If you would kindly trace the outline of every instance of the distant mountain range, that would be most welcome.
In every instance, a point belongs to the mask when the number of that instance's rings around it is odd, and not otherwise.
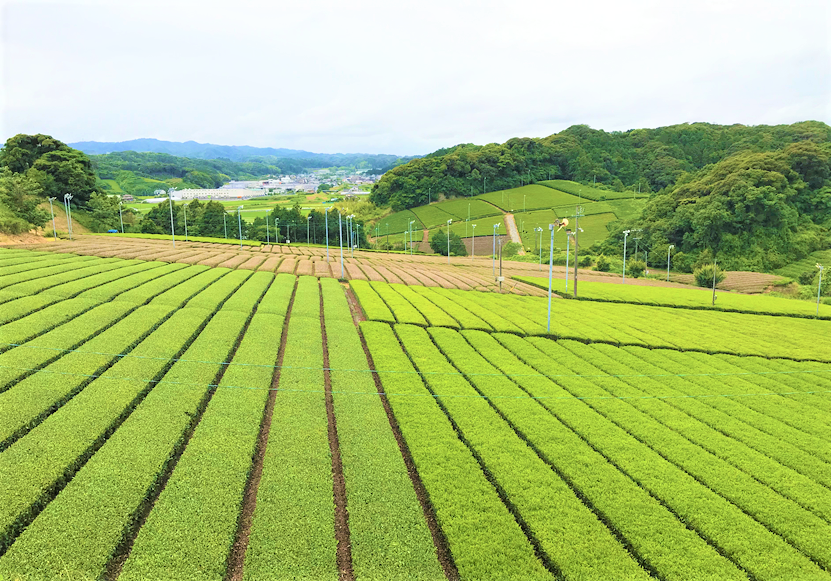
[[[257,157],[270,157],[284,159],[296,159],[315,160],[323,162],[340,162],[351,165],[359,161],[368,161],[375,167],[383,167],[394,163],[402,157],[397,155],[349,153],[326,154],[283,148],[263,148],[248,146],[233,146],[198,143],[194,141],[180,142],[165,141],[149,138],[144,138],[119,142],[102,142],[90,141],[71,143],[67,145],[91,155],[127,151],[165,153],[176,156],[203,159],[228,159],[234,161],[244,161]]]

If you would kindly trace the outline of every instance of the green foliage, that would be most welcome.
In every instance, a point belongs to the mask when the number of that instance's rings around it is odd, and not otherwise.
[[[106,189],[117,191],[107,182],[113,181],[120,191],[133,195],[151,195],[155,189],[167,189],[172,186],[182,189],[191,188],[217,188],[230,180],[254,180],[271,175],[278,175],[282,173],[282,168],[272,162],[250,161],[231,161],[227,159],[198,159],[159,153],[125,151],[91,156],[92,166]]]
[[[43,202],[43,187],[27,173],[13,173],[7,165],[0,174],[0,208],[8,209],[9,214],[4,216],[0,215],[0,231],[12,234],[19,234],[28,230],[32,227],[43,227],[48,221],[50,217],[49,213],[37,206]]]
[[[638,278],[644,274],[647,265],[644,261],[637,259],[631,259],[626,261],[627,274],[635,278]]]
[[[249,473],[269,389],[272,383],[279,345],[284,316],[257,311],[245,333],[180,461],[139,534],[121,575],[125,581],[150,578],[187,577],[197,570],[216,578],[224,577],[227,558],[236,535],[239,510]],[[273,284],[261,302],[279,310],[272,292]],[[287,308],[288,298],[283,293],[283,309]],[[253,389],[240,389],[242,385]]]
[[[517,255],[522,246],[521,244],[513,242],[509,242],[502,246],[502,253],[503,257],[507,258],[511,258]]]
[[[28,530],[26,537],[14,545],[2,565],[8,570],[46,576],[58,575],[67,568],[93,576],[104,568],[136,510],[147,497],[161,473],[197,413],[208,386],[212,384],[232,350],[251,310],[264,289],[258,288],[251,294],[244,287],[236,294],[247,295],[248,313],[224,311],[216,315],[178,362],[165,374],[163,379],[108,442],[77,475],[56,501],[52,502]],[[145,362],[142,371],[151,375],[159,363]],[[54,555],[52,559],[30,559],[34,553]],[[70,534],[53,537],[56,529],[70,529]],[[88,525],[95,521],[94,540],[89,538]],[[184,384],[192,388],[181,389]]]
[[[446,230],[440,228],[433,233],[430,239],[430,247],[435,253],[447,256],[448,252],[448,238]],[[459,235],[452,231],[450,233],[449,250],[451,256],[466,256],[467,252],[466,248]]]
[[[812,287],[806,287],[806,301],[768,295],[751,295],[729,292],[719,293],[717,303],[712,306],[712,293],[708,292],[713,282],[710,277],[708,290],[693,287],[679,288],[583,281],[579,283],[579,299],[603,302],[611,302],[693,309],[701,309],[763,315],[783,315],[801,317],[814,317],[816,312],[814,302],[816,298],[816,280]],[[532,277],[516,276],[512,278],[547,290],[548,278]],[[831,313],[820,310],[820,316],[827,318]],[[827,287],[823,276],[823,288],[831,291],[831,286]],[[555,288],[555,292],[562,293],[559,289]]]
[[[341,285],[332,278],[322,278],[320,282],[324,305],[326,336],[334,408],[349,508],[349,527],[353,569],[357,578],[378,579],[440,579],[444,577],[437,560],[434,546],[402,457],[371,375],[361,371],[355,362],[367,360]]]
[[[695,284],[700,287],[711,288],[715,282],[716,286],[722,282],[726,276],[725,272],[717,266],[714,266],[712,263],[703,265],[695,269],[694,273]]]
[[[443,210],[437,205],[428,205],[415,208],[412,211],[418,219],[426,228],[441,227],[446,227],[447,221],[450,220],[457,221],[456,217]]]
[[[336,541],[332,531],[335,509],[332,493],[332,461],[327,432],[327,417],[324,384],[321,308],[318,280],[314,277],[300,276],[288,325],[286,344],[274,406],[274,417],[281,420],[272,423],[268,445],[265,450],[261,480],[257,492],[257,506],[252,523],[248,548],[245,557],[246,579],[273,579],[288,571],[298,578],[315,579],[333,579],[337,578]]]
[[[611,262],[606,256],[601,254],[597,258],[595,266],[595,270],[602,272],[608,272],[611,267]]]
[[[551,577],[536,557],[520,527],[480,468],[475,457],[462,441],[403,351],[396,336],[387,324],[365,322],[360,326],[376,368],[393,373],[380,373],[379,377],[413,459],[449,545],[454,548],[454,561],[462,578],[477,579],[541,579]],[[471,526],[471,518],[475,512],[475,526]]]
[[[612,190],[606,190],[565,180],[549,180],[541,182],[541,184],[573,195],[583,200],[603,201],[610,200],[626,199],[630,200],[633,199],[634,192],[620,192]]]
[[[678,182],[652,198],[640,220],[630,225],[642,228],[646,246],[651,247],[672,243],[679,251],[692,254],[708,251],[714,254],[725,267],[737,270],[770,270],[799,259],[827,243],[828,232],[822,225],[831,215],[831,184],[822,168],[829,164],[828,145],[807,141],[784,146],[781,150],[763,152],[741,151],[693,174],[685,174]],[[620,245],[617,231],[603,248],[608,251]]]
[[[385,302],[372,287],[369,282],[360,280],[351,280],[350,285],[368,319],[376,321],[381,321],[390,323],[394,323],[396,319]]]
[[[584,184],[596,182],[596,188],[607,188],[609,200],[614,192],[640,185],[643,194],[661,190],[675,183],[685,173],[692,173],[740,151],[773,151],[797,142],[827,142],[831,136],[831,128],[820,122],[804,122],[786,126],[722,126],[700,123],[609,133],[578,125],[546,138],[513,138],[504,143],[480,146],[465,144],[440,150],[392,169],[386,173],[373,189],[373,201],[380,205],[390,205],[397,210],[427,204],[428,189],[452,197],[471,196],[482,192],[508,189],[521,185],[519,180],[532,183],[558,177]],[[822,176],[822,170],[808,158],[801,162],[818,181]]]

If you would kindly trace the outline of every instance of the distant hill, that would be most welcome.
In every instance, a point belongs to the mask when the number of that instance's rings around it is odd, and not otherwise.
[[[639,231],[640,247],[648,250],[650,264],[660,264],[670,251],[677,253],[673,263],[683,271],[714,260],[728,270],[772,270],[802,259],[814,251],[831,249],[831,126],[814,120],[786,125],[769,126],[721,125],[694,123],[647,129],[607,132],[579,124],[545,138],[513,138],[502,144],[463,144],[445,148],[391,169],[374,185],[370,198],[376,205],[398,211],[424,206],[430,199],[474,197],[481,192],[505,191],[526,184],[545,184],[579,196],[590,184],[599,191],[595,197],[650,195],[640,216],[618,216],[607,224],[610,235],[601,250],[606,254],[622,255],[626,230]]]
[[[329,154],[282,148],[264,148],[248,146],[235,146],[198,143],[194,141],[180,142],[165,141],[149,138],[144,138],[120,142],[102,142],[90,141],[71,143],[70,146],[87,154],[94,155],[128,151],[162,153],[182,157],[201,159],[225,159],[233,161],[274,160],[293,160],[303,167],[318,167],[352,165],[361,165],[368,168],[386,168],[414,158],[387,154],[341,153]]]

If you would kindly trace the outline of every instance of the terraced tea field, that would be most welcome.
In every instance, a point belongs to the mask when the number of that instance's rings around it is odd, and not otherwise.
[[[188,264],[176,257],[228,252],[195,243],[164,254],[155,241],[139,241],[134,258],[122,243],[109,257],[85,240],[44,251],[0,248],[0,580],[90,579],[571,580],[831,580],[831,347],[827,320],[598,301],[554,300],[551,332],[546,329],[547,300],[539,295],[470,291],[487,262],[465,269],[398,255],[363,256],[347,263],[365,275],[344,282],[314,248],[293,258],[277,250],[242,250],[223,260],[210,256]],[[311,261],[312,272],[282,272],[273,258]]]

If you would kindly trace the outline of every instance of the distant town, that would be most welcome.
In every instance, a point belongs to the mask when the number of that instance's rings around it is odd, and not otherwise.
[[[348,170],[327,168],[308,174],[291,174],[276,176],[271,176],[266,179],[241,181],[232,180],[218,188],[208,189],[191,189],[173,190],[173,200],[246,199],[277,194],[310,193],[321,191],[321,185],[339,186],[338,195],[348,197],[367,192],[360,187],[374,184],[381,175],[365,173],[369,170]],[[155,203],[167,198],[167,192],[163,190],[155,190],[153,198],[141,200],[146,203]],[[126,195],[121,198],[127,202],[135,201],[133,196]]]

